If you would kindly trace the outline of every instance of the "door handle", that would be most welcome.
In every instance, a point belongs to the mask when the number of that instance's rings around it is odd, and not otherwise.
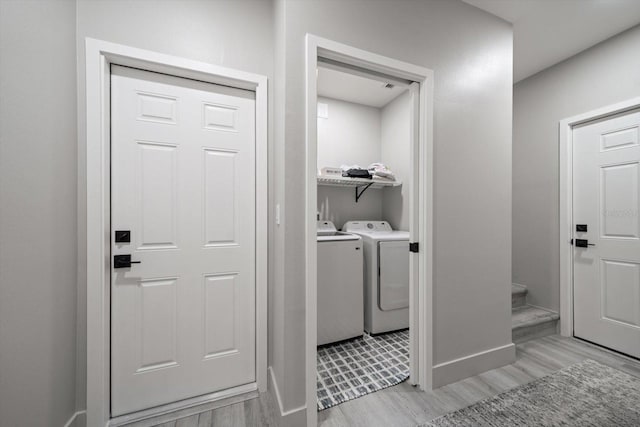
[[[586,248],[589,246],[595,246],[595,244],[591,243],[590,242],[589,244],[587,239],[575,239],[575,246],[577,247]]]
[[[131,264],[139,264],[142,262],[140,261],[133,261],[131,260],[131,256],[130,254],[127,254],[123,255],[115,255],[114,258],[114,268],[127,268],[131,267]]]

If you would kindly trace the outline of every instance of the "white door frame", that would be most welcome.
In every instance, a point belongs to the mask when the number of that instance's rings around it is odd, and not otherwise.
[[[421,244],[418,259],[418,277],[411,271],[410,307],[411,349],[411,381],[424,389],[432,389],[432,377],[433,355],[432,336],[433,228],[433,71],[425,68],[386,57],[312,35],[306,34],[306,150],[307,154],[306,175],[305,241],[306,249],[305,269],[306,273],[306,397],[307,426],[317,426],[316,362],[317,346],[317,233],[316,229],[317,195],[317,76],[316,71],[319,57],[405,80],[419,83],[419,99],[411,106],[414,113],[412,120],[412,183],[420,183],[419,188],[411,188],[413,202],[410,217],[411,225],[418,223],[417,235],[410,236]],[[417,289],[412,285],[417,282],[424,284]]]
[[[254,91],[256,95],[256,373],[256,384],[238,387],[235,393],[246,392],[250,389],[265,391],[267,386],[267,180],[267,77],[182,58],[98,40],[87,38],[85,42],[86,62],[86,187],[87,194],[86,209],[87,218],[86,229],[78,230],[83,235],[86,231],[87,256],[86,260],[87,278],[87,391],[87,426],[104,426],[110,424],[110,238],[110,65],[115,64]],[[184,404],[191,405],[230,396],[230,392],[218,392]]]
[[[562,336],[572,337],[574,333],[573,314],[573,247],[570,242],[573,237],[573,167],[572,163],[573,153],[573,128],[584,123],[640,108],[640,97],[607,106],[568,118],[559,121],[559,149],[560,183],[559,194],[560,198],[559,213],[559,222],[560,228],[559,239],[560,271],[560,332]]]

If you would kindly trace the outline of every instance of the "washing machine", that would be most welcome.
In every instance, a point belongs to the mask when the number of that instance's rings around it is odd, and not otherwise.
[[[393,230],[387,221],[348,221],[343,227],[343,231],[359,235],[363,238],[364,256],[364,266],[365,330],[372,334],[377,334],[402,329],[409,328],[409,261],[410,257],[409,246],[409,232]]]
[[[355,234],[338,231],[332,221],[318,221],[317,230],[317,346],[362,336],[364,332],[363,259],[363,245],[361,237]]]

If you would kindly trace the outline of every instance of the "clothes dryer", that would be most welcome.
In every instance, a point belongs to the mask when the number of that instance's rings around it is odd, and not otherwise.
[[[343,231],[361,236],[363,240],[364,254],[364,265],[365,331],[374,334],[409,328],[409,261],[410,257],[409,246],[409,232],[393,230],[387,221],[349,221],[343,226]]]

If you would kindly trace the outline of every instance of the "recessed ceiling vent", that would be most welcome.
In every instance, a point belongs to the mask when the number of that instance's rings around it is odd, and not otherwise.
[[[388,89],[392,89],[396,86],[394,84],[390,83],[386,83],[385,82],[384,87]]]

